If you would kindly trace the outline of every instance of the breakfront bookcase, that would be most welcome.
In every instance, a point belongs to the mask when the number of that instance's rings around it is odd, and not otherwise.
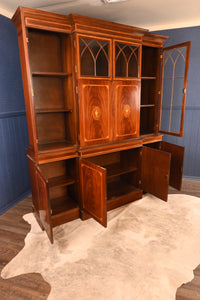
[[[179,190],[181,186],[184,148],[161,141],[163,132],[182,137],[190,45],[189,41],[163,50],[163,43],[167,37],[153,34],[143,29],[109,22],[73,14],[66,16],[23,7],[19,7],[12,19],[17,28],[29,135],[29,146],[27,150],[33,201],[33,211],[42,229],[46,230],[49,238],[53,244],[53,227],[78,218],[85,219],[92,217],[106,227],[107,223],[107,211],[141,198],[144,191],[167,201],[168,183]]]

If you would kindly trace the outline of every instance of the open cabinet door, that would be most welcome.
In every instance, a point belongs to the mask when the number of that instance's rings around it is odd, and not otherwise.
[[[85,160],[81,159],[79,160],[80,166],[80,184],[81,192],[82,208],[94,218],[98,222],[105,227],[107,226],[107,218],[106,195],[106,169],[105,169]]]
[[[168,194],[169,175],[170,169],[170,157],[171,157],[170,153],[147,147],[142,147],[142,158],[141,177],[141,181],[142,189],[147,192],[152,194],[157,197],[167,202]]]
[[[165,48],[163,50],[162,60],[161,83],[160,115],[159,122],[159,132],[167,134],[182,137],[183,135],[184,118],[185,112],[186,95],[187,87],[187,83],[189,64],[190,48],[191,42],[184,43]]]
[[[169,184],[173,187],[179,190],[181,190],[182,180],[183,167],[184,155],[184,147],[183,147],[169,143],[162,141],[161,144],[161,149],[171,154],[170,176]]]
[[[52,244],[53,242],[52,221],[51,217],[50,206],[46,182],[45,180],[38,170],[38,169],[32,159],[28,156],[28,161],[30,176],[31,185],[32,193],[33,208],[35,216],[37,220],[40,225],[46,232]]]
[[[46,183],[39,172],[37,172],[38,182],[38,198],[40,203],[40,207],[39,214],[40,220],[51,242],[52,243],[53,243],[53,239],[52,224],[51,216],[50,207]]]

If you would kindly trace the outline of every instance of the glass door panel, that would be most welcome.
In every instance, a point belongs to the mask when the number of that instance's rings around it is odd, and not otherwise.
[[[79,37],[79,47],[80,69],[80,75],[82,76],[103,77],[109,77],[110,75],[110,41],[108,40],[102,40],[90,38],[83,37]]]
[[[126,78],[138,78],[139,76],[139,68],[140,62],[139,64],[140,52],[140,46],[127,43],[125,43],[115,42],[115,77]]]
[[[164,133],[177,136],[183,136],[183,128],[185,108],[186,96],[187,80],[189,64],[190,42],[185,43],[170,47],[164,49],[163,53],[162,72],[162,89],[160,109],[160,126],[159,130]]]

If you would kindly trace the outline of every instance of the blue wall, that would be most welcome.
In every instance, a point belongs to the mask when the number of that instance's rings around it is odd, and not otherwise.
[[[0,16],[0,215],[16,203],[21,200],[30,193],[30,186],[28,168],[25,149],[28,145],[28,138],[26,118],[20,66],[18,46],[17,35],[16,29],[9,19],[1,15]]]
[[[166,47],[171,45],[180,43],[188,41],[191,41],[191,48],[188,81],[186,104],[186,109],[184,127],[184,133],[183,138],[179,138],[165,135],[163,140],[180,145],[185,147],[185,158],[184,163],[183,176],[186,178],[196,179],[200,180],[200,26],[195,27],[176,29],[159,31],[155,32],[157,33],[169,36],[167,40],[164,45]]]

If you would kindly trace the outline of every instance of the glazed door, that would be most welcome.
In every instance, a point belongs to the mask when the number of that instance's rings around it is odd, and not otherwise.
[[[80,145],[82,146],[103,143],[111,141],[112,137],[111,136],[111,102],[110,104],[111,82],[108,80],[98,80],[92,79],[90,80],[79,80],[79,100],[80,136]]]
[[[113,139],[116,140],[131,138],[139,136],[140,116],[140,82],[135,80],[130,81],[124,80],[113,81],[113,104],[114,118],[113,122],[114,126],[114,135]]]
[[[184,155],[184,147],[179,146],[169,143],[162,141],[161,144],[161,148],[162,150],[171,154],[170,176],[169,184],[173,187],[179,190],[181,190],[182,180],[183,167]]]
[[[80,176],[80,188],[81,192],[82,208],[94,218],[98,222],[105,227],[107,226],[107,217],[106,194],[106,169],[105,169],[85,160],[81,159],[79,160]]]
[[[187,42],[181,44],[168,47],[163,50],[162,61],[161,88],[160,115],[159,127],[159,131],[166,134],[182,137],[183,135],[183,130],[185,110],[186,99],[187,85],[187,81],[189,65],[190,48],[191,42]]]
[[[169,175],[170,171],[170,161],[171,157],[170,153],[169,153],[152,148],[146,147],[142,147],[142,158],[141,177],[142,189],[147,192],[152,194],[157,197],[165,201],[167,201],[168,193]]]

